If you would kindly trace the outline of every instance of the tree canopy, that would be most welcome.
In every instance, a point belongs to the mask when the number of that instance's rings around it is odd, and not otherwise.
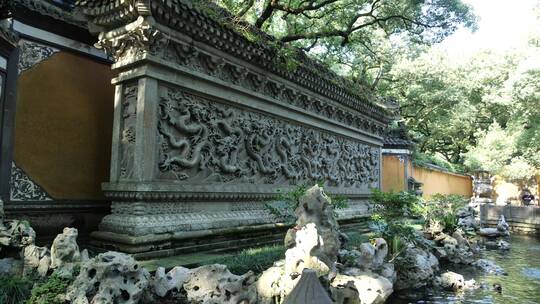
[[[464,61],[457,62],[436,48],[432,48],[418,57],[410,56],[403,56],[396,61],[388,75],[389,80],[387,84],[379,87],[379,93],[397,98],[401,105],[401,114],[407,125],[418,142],[418,148],[420,152],[441,156],[450,163],[463,165],[469,170],[483,169],[516,180],[526,180],[537,174],[540,167],[540,55],[539,34],[535,36],[531,33],[532,37],[528,47],[502,52],[481,52]]]
[[[299,48],[316,58],[320,59],[340,74],[350,77],[359,82],[367,83],[374,88],[389,68],[389,60],[393,57],[389,49],[397,50],[391,45],[430,44],[440,41],[455,31],[459,25],[474,29],[476,24],[476,20],[471,8],[460,0],[245,0],[214,0],[214,2],[230,11],[236,20],[245,22],[273,36],[281,43]]]

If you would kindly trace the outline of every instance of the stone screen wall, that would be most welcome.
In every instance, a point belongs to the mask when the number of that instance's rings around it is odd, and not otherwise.
[[[350,91],[351,84],[306,57],[295,70],[287,70],[276,52],[263,43],[255,43],[219,24],[182,1],[156,1],[141,4],[127,15],[116,14],[124,9],[123,4],[113,10],[104,2],[87,1],[85,11],[93,25],[102,30],[99,43],[116,61],[112,68],[119,74],[112,82],[116,85],[110,181],[102,186],[106,194],[112,201],[112,213],[103,219],[99,231],[93,234],[97,244],[135,253],[172,249],[189,236],[207,236],[220,231],[242,228],[246,230],[279,222],[265,207],[265,203],[275,199],[277,189],[286,191],[298,185],[320,183],[331,193],[346,195],[349,199],[349,207],[339,211],[341,219],[352,219],[365,216],[371,188],[380,188],[381,145],[388,119],[386,111],[368,100],[366,96]]]

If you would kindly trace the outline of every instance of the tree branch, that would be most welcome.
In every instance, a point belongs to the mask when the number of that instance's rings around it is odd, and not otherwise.
[[[271,17],[274,11],[275,6],[280,1],[278,0],[268,0],[267,4],[263,11],[255,23],[255,27],[259,28],[260,29],[265,22]]]
[[[250,9],[252,8],[254,4],[254,0],[248,0],[248,1],[245,7],[238,13],[238,17],[240,18],[244,16],[249,10]]]

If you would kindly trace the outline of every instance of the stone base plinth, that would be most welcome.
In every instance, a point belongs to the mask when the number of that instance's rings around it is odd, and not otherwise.
[[[272,200],[268,198],[276,194],[215,194],[209,193],[203,194],[164,192],[147,192],[135,191],[131,193],[123,192],[121,201],[113,201],[111,205],[111,213],[103,218],[98,231],[92,233],[92,245],[103,250],[115,250],[130,253],[140,259],[169,256],[201,251],[230,250],[246,247],[253,247],[280,242],[289,225],[278,220],[265,205]],[[359,230],[365,228],[357,225],[370,213],[366,196],[348,200],[348,207],[336,211],[340,220],[348,226],[355,227]],[[118,192],[108,192],[110,198],[118,197]],[[223,201],[218,199],[231,195],[236,196],[236,201],[229,197]],[[142,199],[135,201],[129,200]]]

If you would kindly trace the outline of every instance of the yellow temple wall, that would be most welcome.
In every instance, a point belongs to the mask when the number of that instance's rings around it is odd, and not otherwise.
[[[60,51],[26,71],[22,72],[18,79],[15,124],[14,161],[23,170],[54,199],[101,199],[102,195],[100,183],[108,180],[109,174],[114,98],[114,89],[110,82],[113,75],[108,65],[89,58],[68,52]]]

